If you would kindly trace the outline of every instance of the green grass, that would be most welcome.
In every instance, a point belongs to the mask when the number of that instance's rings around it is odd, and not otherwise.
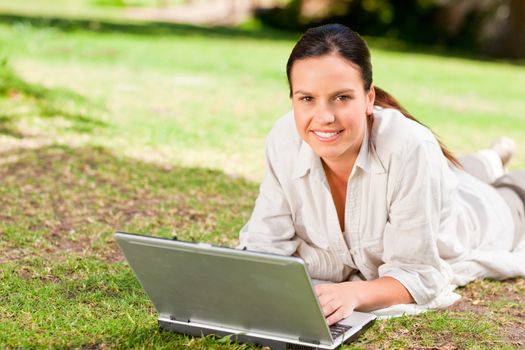
[[[2,0],[0,4],[4,12],[27,15],[33,14],[51,16],[57,16],[71,18],[90,18],[94,17],[101,18],[112,18],[117,19],[123,17],[127,8],[158,8],[159,1],[155,0],[54,0],[50,1],[30,0],[22,0],[14,1]],[[184,4],[185,0],[167,0],[166,2],[169,7],[173,7],[179,5]]]
[[[158,331],[154,309],[133,276],[112,239],[112,232],[120,230],[170,237],[175,233],[182,239],[235,246],[239,229],[248,220],[262,175],[264,137],[277,117],[290,110],[283,65],[297,35],[261,28],[254,22],[235,28],[205,28],[183,25],[135,22],[123,19],[118,10],[92,7],[92,11],[108,11],[93,20],[85,2],[62,0],[44,10],[42,1],[0,1],[0,41],[0,267],[0,348],[180,348],[203,349],[250,348],[211,337],[200,339]],[[525,101],[521,96],[525,80],[525,68],[511,63],[482,61],[466,57],[453,57],[397,45],[385,46],[378,38],[370,38],[376,83],[394,94],[411,111],[439,134],[448,146],[460,154],[483,147],[502,134],[514,136],[520,148],[512,166],[525,168],[525,115]],[[459,290],[464,296],[461,306],[417,316],[378,322],[349,348],[413,348],[430,347],[469,348],[520,348],[523,344],[523,278],[512,281],[479,281]]]
[[[123,263],[112,236],[114,230],[150,233],[164,237],[171,237],[175,228],[179,239],[194,241],[206,241],[221,245],[234,245],[239,227],[247,220],[257,186],[241,179],[233,179],[218,171],[196,168],[161,167],[117,157],[100,148],[72,148],[64,146],[50,146],[32,150],[22,150],[12,153],[13,162],[3,165],[0,172],[3,182],[0,192],[4,203],[9,203],[2,212],[0,250],[2,254],[0,269],[0,345],[11,347],[100,347],[104,344],[114,347],[181,347],[191,343],[194,348],[205,348],[211,342],[220,349],[228,346],[211,339],[196,340],[172,334],[161,334],[156,327],[154,310],[127,265]]]
[[[52,264],[39,258],[25,259],[23,269],[10,265],[3,267],[1,289],[2,295],[10,295],[9,299],[3,301],[0,313],[2,320],[0,327],[0,343],[9,347],[40,348],[53,347],[57,348],[86,347],[99,348],[106,344],[120,348],[133,347],[139,345],[145,348],[181,348],[191,345],[194,349],[207,348],[210,343],[216,348],[231,348],[211,338],[198,339],[167,333],[161,333],[156,326],[156,316],[154,311],[128,267],[121,263],[113,264],[79,258],[70,258],[57,264]],[[64,281],[65,274],[69,278]]]

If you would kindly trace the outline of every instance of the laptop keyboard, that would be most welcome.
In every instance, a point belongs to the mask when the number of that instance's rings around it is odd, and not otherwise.
[[[330,326],[329,326],[331,334],[334,340],[352,328],[352,326],[340,324],[335,324]]]

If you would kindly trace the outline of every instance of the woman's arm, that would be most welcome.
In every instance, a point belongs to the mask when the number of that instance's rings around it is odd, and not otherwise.
[[[279,180],[279,175],[283,170],[275,150],[278,146],[279,139],[276,135],[275,126],[266,139],[265,148],[265,175],[259,189],[259,193],[253,210],[249,220],[240,231],[240,248],[256,251],[266,252],[283,255],[291,255],[296,252],[301,242],[296,238],[294,225],[292,219],[292,211],[281,182]]]
[[[335,284],[320,284],[315,286],[315,290],[321,306],[326,317],[329,326],[349,316],[354,310],[363,311],[374,310],[396,304],[402,304],[413,303],[414,301],[407,289],[398,281],[394,278],[390,277],[382,277],[371,281],[363,281],[347,282]]]
[[[338,321],[347,316],[354,310],[372,310],[402,303],[411,303],[426,304],[438,295],[450,282],[450,275],[447,267],[440,258],[438,248],[438,237],[441,229],[448,229],[441,226],[443,217],[447,217],[449,211],[447,202],[452,200],[448,192],[449,185],[444,174],[446,163],[437,143],[424,142],[405,154],[405,161],[401,162],[391,175],[397,180],[389,205],[389,212],[382,239],[383,245],[382,264],[378,269],[378,279],[367,281],[346,282],[332,285],[320,285],[316,290],[321,304],[330,324]]]

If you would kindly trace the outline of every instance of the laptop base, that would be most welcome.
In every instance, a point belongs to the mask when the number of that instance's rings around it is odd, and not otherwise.
[[[275,339],[269,339],[269,335],[260,335],[253,333],[240,332],[223,328],[189,322],[182,322],[163,317],[159,317],[158,322],[159,326],[162,330],[186,334],[199,337],[210,335],[221,337],[229,336],[232,341],[240,343],[246,343],[269,347],[273,350],[297,350],[334,349],[341,344],[335,343],[331,345],[325,344],[316,344],[290,340],[290,341]],[[347,341],[354,338],[352,335]],[[361,331],[354,336],[357,337]]]

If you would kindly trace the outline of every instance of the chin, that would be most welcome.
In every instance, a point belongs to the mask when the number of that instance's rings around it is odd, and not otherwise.
[[[343,152],[339,152],[332,150],[323,150],[318,148],[316,149],[314,148],[313,150],[316,155],[324,159],[335,159],[341,156]]]

